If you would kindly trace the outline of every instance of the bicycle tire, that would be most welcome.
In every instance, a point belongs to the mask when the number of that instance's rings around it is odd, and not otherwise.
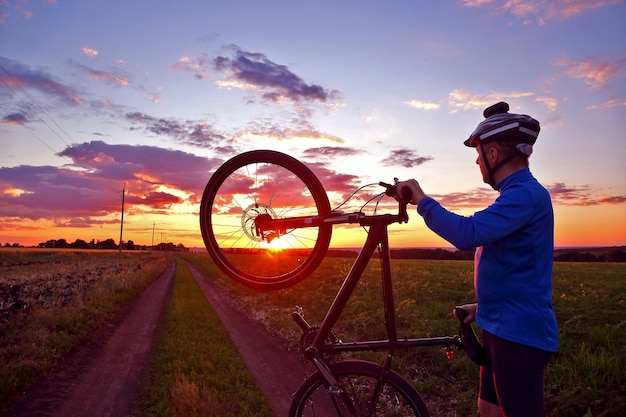
[[[367,417],[404,416],[430,417],[428,410],[419,394],[409,382],[393,370],[384,371],[382,366],[376,363],[358,360],[350,360],[329,365],[332,373],[340,383],[342,392],[348,397],[340,397],[339,412],[331,401],[321,373],[317,371],[305,380],[295,393],[290,406],[289,417],[330,416],[330,415]],[[376,388],[381,390],[374,399]]]
[[[306,278],[315,270],[326,254],[332,234],[332,225],[328,224],[277,232],[272,236],[258,236],[254,222],[262,216],[276,218],[304,216],[324,216],[331,212],[328,197],[320,181],[308,167],[293,157],[280,152],[268,150],[255,150],[238,155],[227,161],[216,170],[209,180],[203,194],[200,211],[200,225],[204,242],[208,252],[218,267],[229,277],[245,285],[260,290],[273,290],[287,288]]]

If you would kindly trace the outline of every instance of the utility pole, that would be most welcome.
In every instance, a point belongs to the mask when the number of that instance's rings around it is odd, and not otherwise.
[[[121,253],[122,249],[122,238],[123,228],[124,210],[125,190],[125,184],[124,182],[124,187],[122,191],[122,200],[121,219],[120,231],[119,248],[119,253]]]
[[[155,221],[153,221],[152,239],[152,249],[154,249],[154,241],[155,225]]]

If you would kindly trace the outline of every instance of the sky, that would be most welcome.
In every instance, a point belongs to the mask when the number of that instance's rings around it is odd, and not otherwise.
[[[77,0],[0,0],[0,242],[30,246],[52,239],[120,240],[122,189],[125,193],[123,240],[145,245],[167,242],[193,247],[203,247],[198,218],[201,195],[213,171],[231,157],[253,149],[277,149],[332,174],[321,179],[335,207],[342,202],[339,197],[372,182],[417,178],[425,192],[451,210],[468,216],[494,202],[498,193],[482,182],[475,151],[462,144],[482,119],[483,108],[499,101],[508,101],[512,112],[529,114],[541,122],[541,131],[529,164],[534,175],[551,192],[555,214],[555,243],[556,247],[626,245],[626,5],[624,0],[457,0],[441,1],[289,0],[133,1]],[[392,247],[446,247],[451,246],[426,228],[420,216],[412,211],[409,223],[392,226]],[[360,247],[366,234],[359,226],[335,230],[332,246]]]

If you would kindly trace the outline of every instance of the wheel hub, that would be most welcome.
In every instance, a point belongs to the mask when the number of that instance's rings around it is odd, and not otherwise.
[[[249,238],[257,242],[268,241],[268,243],[279,236],[277,232],[268,232],[267,228],[263,227],[263,224],[266,224],[276,218],[275,212],[273,210],[268,204],[256,202],[243,210],[241,220],[242,229]]]

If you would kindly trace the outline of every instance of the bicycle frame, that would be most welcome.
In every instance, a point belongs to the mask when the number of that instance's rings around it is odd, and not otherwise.
[[[310,346],[306,347],[304,352],[308,359],[312,360],[323,375],[330,387],[336,387],[338,383],[323,358],[323,353],[337,353],[351,351],[378,350],[387,350],[387,355],[383,365],[385,370],[389,368],[394,351],[398,348],[407,348],[431,346],[446,346],[448,353],[452,350],[452,345],[462,349],[462,340],[460,336],[453,336],[422,338],[398,338],[397,330],[395,304],[392,285],[391,262],[388,237],[388,228],[389,224],[406,222],[408,218],[406,211],[406,203],[400,202],[398,214],[387,214],[367,216],[362,213],[333,216],[318,220],[334,223],[358,223],[362,226],[370,226],[367,238],[364,245],[343,282],[334,300],[328,310]],[[385,322],[388,339],[384,340],[326,343],[332,331],[369,262],[378,247],[380,251]],[[301,308],[297,307],[292,317],[304,332],[313,327],[305,321]]]

